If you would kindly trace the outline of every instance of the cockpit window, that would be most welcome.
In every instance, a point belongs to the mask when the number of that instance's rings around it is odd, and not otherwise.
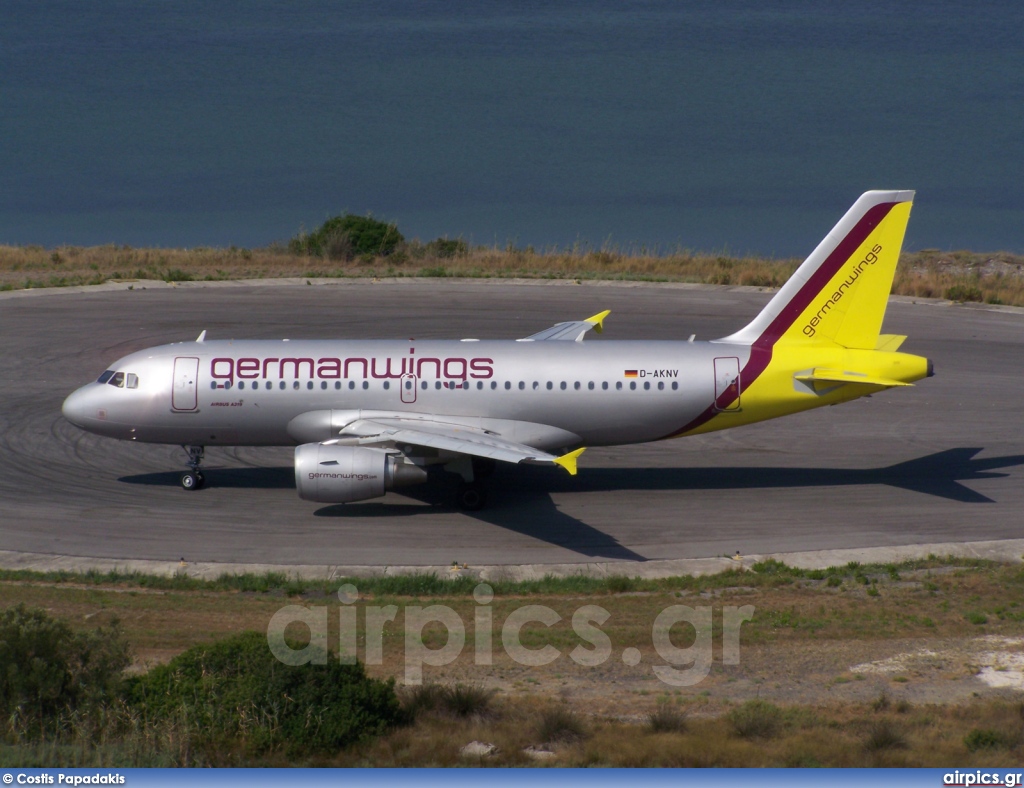
[[[124,387],[125,373],[121,372],[115,372],[108,382],[108,385],[119,387]]]
[[[126,373],[126,387],[130,389],[138,388],[139,379],[137,375],[132,373]]]
[[[115,374],[113,370],[105,370],[98,379],[97,382],[101,384],[107,383],[110,378]]]

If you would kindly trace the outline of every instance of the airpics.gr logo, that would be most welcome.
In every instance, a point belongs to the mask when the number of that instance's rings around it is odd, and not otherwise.
[[[809,338],[815,336],[818,326],[833,307],[839,302],[860,276],[864,269],[874,265],[879,259],[878,255],[883,249],[882,244],[876,244],[857,265],[853,266],[851,272],[828,299],[822,303],[817,312],[802,329],[803,333]]]
[[[495,597],[492,586],[480,582],[473,591],[469,627],[458,611],[447,605],[357,605],[359,595],[356,586],[347,582],[338,589],[337,649],[329,648],[329,607],[321,606],[286,605],[278,610],[267,624],[267,643],[273,655],[285,665],[326,664],[332,650],[343,664],[353,664],[360,656],[366,665],[383,666],[387,649],[403,649],[404,683],[414,686],[423,682],[423,666],[439,667],[453,663],[468,650],[477,666],[490,666],[499,658],[498,645],[510,661],[522,666],[541,667],[563,659],[582,667],[598,667],[617,657],[628,667],[647,666],[660,681],[675,687],[693,686],[704,680],[712,669],[714,632],[719,632],[722,665],[740,665],[740,625],[753,619],[755,607],[726,605],[716,611],[710,606],[670,605],[659,611],[650,625],[649,637],[631,637],[632,645],[614,644],[611,635],[616,629],[611,612],[593,603],[560,613],[547,605],[527,604],[497,612],[492,604]],[[309,630],[308,644],[298,649],[285,638],[286,630],[297,623]],[[543,632],[558,626],[571,628],[572,636],[566,640],[564,630],[554,632],[549,644]],[[692,643],[685,647],[679,645],[680,636],[684,640],[692,632]],[[570,649],[565,645],[572,640],[579,641]]]

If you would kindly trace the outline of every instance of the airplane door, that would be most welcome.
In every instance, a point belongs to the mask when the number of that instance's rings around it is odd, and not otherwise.
[[[740,376],[739,359],[735,357],[720,357],[714,359],[715,387],[715,409],[723,412],[740,411]]]
[[[413,374],[403,374],[400,381],[401,397],[402,403],[415,403],[417,394],[417,377]]]
[[[197,409],[197,383],[199,359],[194,357],[179,357],[175,359],[174,366],[172,396],[172,409],[180,411],[191,411]]]

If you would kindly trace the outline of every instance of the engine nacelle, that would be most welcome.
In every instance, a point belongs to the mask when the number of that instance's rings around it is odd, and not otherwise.
[[[381,449],[311,443],[298,446],[295,450],[295,479],[299,498],[322,503],[339,503],[363,500],[383,496],[386,490],[427,481],[427,475],[424,469]]]

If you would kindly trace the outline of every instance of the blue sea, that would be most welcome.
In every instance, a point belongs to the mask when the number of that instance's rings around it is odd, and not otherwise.
[[[344,210],[395,221],[407,238],[461,237],[480,245],[710,251],[778,255],[805,255],[861,192],[872,187],[918,190],[906,247],[1024,252],[1024,4],[1017,0],[967,2],[700,0],[692,2],[522,1],[294,1],[5,0],[0,6],[0,243],[56,245],[258,246],[286,238]]]

